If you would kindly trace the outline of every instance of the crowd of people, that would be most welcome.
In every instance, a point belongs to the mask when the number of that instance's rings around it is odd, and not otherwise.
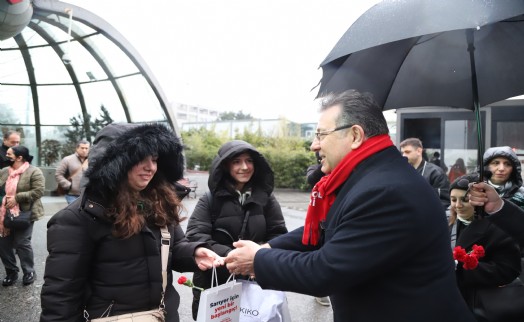
[[[311,198],[303,226],[288,233],[281,207],[274,194],[274,175],[269,163],[256,147],[245,141],[231,140],[220,147],[209,171],[208,190],[199,200],[189,218],[182,218],[184,191],[176,187],[184,172],[183,144],[171,129],[161,124],[110,124],[97,133],[92,146],[88,141],[79,141],[73,154],[62,159],[56,171],[57,182],[66,190],[67,207],[52,216],[47,225],[47,256],[41,294],[41,322],[86,320],[160,308],[166,321],[179,321],[178,309],[180,297],[173,285],[173,271],[193,272],[193,319],[197,319],[201,290],[211,287],[211,268],[216,266],[219,285],[225,283],[231,273],[240,279],[254,279],[263,288],[308,294],[332,306],[334,321],[494,321],[477,302],[478,293],[486,289],[499,289],[522,277],[524,238],[524,192],[520,161],[511,147],[494,147],[487,150],[482,161],[486,174],[486,181],[481,183],[476,171],[467,171],[462,157],[448,168],[437,152],[427,161],[422,140],[408,137],[397,148],[389,137],[389,131],[381,109],[370,94],[349,90],[321,98],[317,130],[310,147],[316,161],[304,173],[311,190]],[[31,240],[33,223],[45,214],[41,201],[46,186],[41,170],[31,164],[33,157],[21,143],[21,133],[9,131],[4,134],[0,157],[0,257],[7,273],[1,284],[6,287],[14,285],[19,278],[18,255],[24,285],[31,285],[36,278]],[[32,210],[31,224],[25,230],[9,229],[3,225],[5,216]],[[478,254],[475,265],[462,259],[473,253]],[[524,316],[505,317],[504,322],[522,321]],[[169,244],[169,256],[162,256],[162,245]],[[162,262],[165,258],[168,270],[162,275]],[[187,231],[183,231],[181,223],[188,219]],[[465,250],[463,257],[455,256],[460,249]]]

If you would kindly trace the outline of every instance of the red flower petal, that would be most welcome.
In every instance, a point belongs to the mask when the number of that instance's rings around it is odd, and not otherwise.
[[[182,276],[179,277],[178,282],[180,284],[184,284],[187,280],[187,278],[186,277],[182,275]]]

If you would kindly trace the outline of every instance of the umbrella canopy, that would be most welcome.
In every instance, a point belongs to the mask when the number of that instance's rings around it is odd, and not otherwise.
[[[475,110],[479,137],[478,162],[482,161],[482,145],[479,107],[524,93],[524,60],[522,56],[524,49],[524,0],[493,1],[487,0],[384,0],[367,11],[350,27],[322,63],[323,75],[320,83],[319,96],[329,92],[339,92],[349,89],[370,92],[384,109],[397,109],[407,107],[434,106],[457,107]]]

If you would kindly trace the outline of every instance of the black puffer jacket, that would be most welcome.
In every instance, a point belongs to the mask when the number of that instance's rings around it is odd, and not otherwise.
[[[113,223],[109,218],[112,197],[116,195],[119,184],[126,176],[131,167],[147,155],[159,155],[157,175],[162,174],[171,181],[181,178],[183,161],[181,144],[171,131],[159,124],[134,127],[119,136],[105,148],[87,172],[89,181],[81,197],[51,218],[48,224],[47,244],[49,255],[47,259],[41,297],[42,311],[40,321],[83,321],[84,307],[91,318],[98,318],[112,304],[111,315],[154,309],[160,305],[162,286],[160,244],[160,228],[152,224],[145,225],[138,234],[126,239],[115,238],[111,232]],[[179,322],[177,311],[180,299],[172,284],[171,269],[183,272],[198,270],[193,255],[196,247],[204,245],[200,243],[189,243],[179,224],[168,227],[171,234],[170,256],[168,266],[168,286],[165,299],[167,314],[166,321]]]
[[[207,242],[216,253],[225,257],[229,251],[233,249],[232,243],[237,240],[241,231],[246,212],[250,212],[243,239],[250,240],[260,243],[264,243],[273,238],[287,232],[280,205],[272,193],[274,179],[273,172],[265,159],[252,145],[240,140],[234,140],[225,144],[219,149],[218,154],[212,162],[208,184],[213,199],[211,201],[207,194],[200,198],[189,220],[186,235],[190,241]],[[226,161],[243,152],[249,152],[253,158],[254,162],[255,172],[248,184],[251,188],[252,194],[246,199],[244,206],[240,204],[238,195],[234,190],[232,180],[225,165]],[[194,274],[194,283],[201,287],[208,288],[210,284],[211,276],[208,272],[199,272]],[[220,284],[224,283],[229,275],[225,267],[217,270]]]

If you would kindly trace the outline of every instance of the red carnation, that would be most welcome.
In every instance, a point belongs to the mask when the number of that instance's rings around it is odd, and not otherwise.
[[[470,252],[466,252],[464,248],[460,246],[456,246],[453,251],[453,258],[459,262],[463,263],[462,267],[466,270],[470,270],[475,269],[478,265],[478,259],[485,256],[485,251],[483,247],[475,244]]]
[[[458,246],[454,248],[453,253],[453,257],[454,259],[462,262],[467,255],[465,249],[460,246]]]
[[[180,276],[178,280],[178,284],[184,285],[189,287],[197,289],[201,291],[203,291],[203,289],[199,287],[194,286],[193,282],[183,275],[181,276]]]
[[[477,258],[481,258],[485,256],[485,251],[483,247],[475,244],[472,248],[472,253],[476,255]]]

